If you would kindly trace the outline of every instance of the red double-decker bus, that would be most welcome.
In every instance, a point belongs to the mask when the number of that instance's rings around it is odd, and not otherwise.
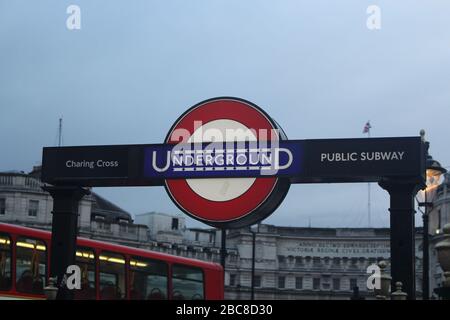
[[[75,291],[75,299],[93,299],[114,300],[119,299],[142,300],[152,300],[171,299],[175,300],[190,299],[205,299],[210,300],[223,299],[224,289],[222,266],[217,264],[134,248],[81,238],[77,238],[76,264],[81,268],[81,289]],[[45,299],[44,288],[49,275],[51,247],[51,233],[44,231],[7,224],[0,223],[0,299]]]

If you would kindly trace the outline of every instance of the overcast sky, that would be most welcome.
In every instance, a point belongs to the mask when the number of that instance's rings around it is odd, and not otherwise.
[[[0,171],[15,170],[31,171],[33,165],[40,164],[43,146],[55,146],[59,116],[64,118],[63,145],[161,143],[171,125],[187,108],[207,98],[226,95],[244,98],[264,108],[284,129],[288,137],[298,139],[319,138],[364,137],[362,130],[367,120],[371,120],[373,137],[417,135],[423,127],[431,144],[430,153],[445,166],[450,166],[449,130],[450,110],[450,0],[365,1],[361,0],[322,1],[207,0],[121,1],[38,1],[0,0]],[[264,222],[281,225],[307,226],[310,220],[312,226],[335,227],[367,227],[367,184],[322,185],[293,185],[281,207]],[[163,188],[100,188],[96,191],[133,214],[151,211],[179,213]],[[389,226],[387,192],[372,184],[372,221],[374,226]],[[66,28],[67,6],[77,4],[81,10],[81,30],[70,30]],[[381,30],[369,30],[366,25],[368,5],[377,5],[381,10]],[[205,226],[190,219],[189,226]]]

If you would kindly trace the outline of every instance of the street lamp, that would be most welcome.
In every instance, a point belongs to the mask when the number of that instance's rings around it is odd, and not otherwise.
[[[429,220],[429,209],[433,207],[433,201],[438,187],[442,181],[442,175],[448,171],[441,166],[439,162],[433,159],[428,152],[429,146],[429,142],[425,141],[425,131],[421,129],[420,133],[422,140],[425,143],[427,155],[426,162],[426,188],[418,192],[417,197],[419,207],[425,207],[424,211],[422,211],[423,225],[423,258],[422,262],[423,268],[422,291],[422,300],[429,300],[429,226],[428,228]]]

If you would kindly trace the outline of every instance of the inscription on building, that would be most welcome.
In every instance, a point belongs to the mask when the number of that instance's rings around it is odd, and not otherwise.
[[[388,257],[390,254],[390,248],[389,241],[364,241],[358,240],[358,242],[352,242],[348,241],[344,242],[328,241],[300,241],[293,243],[291,242],[282,247],[280,253],[285,255],[312,256],[333,256],[362,257],[360,256],[369,257]]]

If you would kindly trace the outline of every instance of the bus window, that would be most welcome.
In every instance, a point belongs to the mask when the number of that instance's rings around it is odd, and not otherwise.
[[[45,281],[46,269],[46,247],[44,242],[39,240],[26,238],[18,238],[16,245],[16,289],[20,292],[38,294],[43,294],[43,285]]]
[[[74,298],[78,300],[87,300],[96,299],[95,273],[95,255],[92,249],[85,248],[77,248],[76,255],[76,264],[80,267],[81,271],[81,290],[75,290]]]
[[[9,237],[5,234],[0,234],[0,290],[9,290],[11,287],[11,242]]]
[[[107,300],[112,300],[121,299],[125,297],[125,257],[119,254],[107,252],[102,252],[99,257],[100,295],[100,299]]]
[[[186,266],[178,265],[174,265],[172,272],[172,283],[173,287],[172,290],[172,299],[177,300],[191,300],[204,299],[204,290],[203,273],[201,269]]]
[[[168,272],[166,263],[159,261],[147,259],[139,257],[132,257],[130,261],[130,299],[135,300],[140,300],[144,299],[151,300],[158,300],[167,299],[167,284],[168,286],[167,276]]]

